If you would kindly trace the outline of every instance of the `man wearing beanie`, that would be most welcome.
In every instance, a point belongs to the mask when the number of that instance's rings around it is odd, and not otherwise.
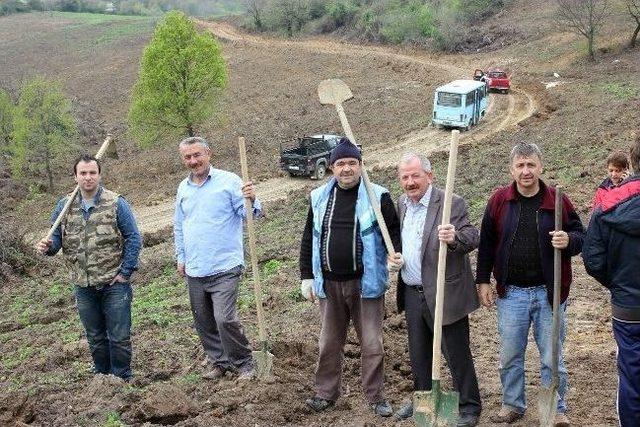
[[[343,137],[330,154],[330,164],[334,176],[325,184],[311,192],[310,205],[300,250],[301,290],[303,296],[312,301],[319,300],[322,325],[319,340],[319,356],[315,376],[315,395],[305,402],[315,411],[320,412],[332,406],[340,395],[344,346],[350,321],[352,321],[361,347],[362,388],[371,407],[376,414],[384,417],[392,415],[392,407],[383,396],[383,361],[382,322],[384,314],[384,295],[388,285],[387,254],[381,232],[361,177],[362,165],[360,149]],[[399,249],[399,223],[393,202],[387,189],[377,185],[371,184],[395,248]]]

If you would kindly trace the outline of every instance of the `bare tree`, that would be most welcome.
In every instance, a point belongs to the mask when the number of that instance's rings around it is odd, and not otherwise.
[[[558,9],[557,21],[559,25],[585,37],[587,39],[589,56],[591,60],[595,59],[594,45],[596,36],[603,26],[607,17],[609,16],[609,7],[608,0],[557,0],[559,8]]]
[[[640,32],[640,0],[627,0],[625,1],[628,12],[631,16],[636,22],[636,26],[629,43],[630,49],[635,47],[638,35]]]
[[[256,30],[261,31],[264,27],[262,19],[264,9],[265,5],[265,0],[245,0],[245,4],[247,9],[247,11],[252,18],[255,26]]]

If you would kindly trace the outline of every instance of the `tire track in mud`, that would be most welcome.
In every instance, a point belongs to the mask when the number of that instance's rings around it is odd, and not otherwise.
[[[423,55],[415,56],[393,52],[382,46],[362,46],[319,39],[297,41],[266,38],[240,33],[229,23],[216,23],[200,21],[199,24],[219,38],[231,44],[246,44],[281,48],[289,51],[296,50],[354,57],[373,55],[383,58],[418,64],[443,70],[453,79],[468,77],[467,70],[448,63],[437,61]],[[518,88],[513,88],[508,95],[490,94],[490,100],[486,115],[482,122],[467,132],[460,133],[460,144],[476,142],[489,138],[494,134],[515,125],[533,114],[537,107],[532,95]],[[430,126],[413,131],[401,138],[387,143],[364,148],[367,168],[395,166],[404,152],[410,151],[429,156],[435,152],[447,149],[450,136],[450,132]],[[172,226],[174,206],[174,199],[170,198],[151,206],[133,206],[141,231],[145,233],[152,233],[165,230]],[[256,192],[261,201],[270,202],[285,199],[291,191],[310,185],[312,181],[287,177],[276,177],[256,184]]]

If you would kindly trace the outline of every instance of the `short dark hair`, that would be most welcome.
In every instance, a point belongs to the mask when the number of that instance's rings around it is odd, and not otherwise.
[[[84,154],[79,157],[76,160],[74,164],[74,176],[77,175],[77,165],[81,162],[86,162],[86,163],[94,161],[96,162],[98,168],[98,172],[101,173],[101,165],[99,160],[93,156],[88,154]]]
[[[635,142],[631,144],[630,151],[630,157],[631,165],[635,174],[640,172],[640,132],[636,137]]]
[[[617,150],[611,153],[610,153],[606,160],[606,166],[612,165],[619,168],[626,169],[629,167],[629,160],[627,155],[621,151]]]

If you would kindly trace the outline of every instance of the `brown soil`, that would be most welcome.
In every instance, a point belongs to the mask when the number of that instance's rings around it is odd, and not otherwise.
[[[275,362],[273,383],[240,383],[231,376],[215,383],[201,379],[203,354],[194,331],[184,288],[173,267],[170,227],[171,199],[184,173],[172,146],[141,151],[127,138],[120,138],[121,160],[107,163],[106,183],[132,200],[145,234],[145,245],[134,297],[134,382],[125,384],[115,378],[89,375],[90,358],[69,290],[64,290],[65,279],[58,260],[45,262],[38,258],[33,274],[0,289],[3,316],[0,320],[0,425],[89,426],[119,421],[131,425],[221,426],[375,426],[412,425],[374,417],[363,398],[359,378],[359,349],[353,332],[345,351],[343,394],[335,409],[321,414],[312,413],[303,403],[312,393],[319,327],[317,307],[301,300],[297,292],[297,249],[306,211],[306,193],[319,182],[281,177],[276,166],[279,144],[302,134],[340,131],[335,111],[318,103],[316,85],[325,78],[342,78],[356,97],[344,105],[353,130],[364,147],[373,180],[387,185],[395,197],[400,194],[392,167],[401,152],[410,149],[430,154],[438,177],[445,176],[447,132],[428,126],[433,88],[452,79],[467,76],[478,66],[501,65],[512,69],[514,89],[510,95],[493,95],[490,114],[477,128],[463,134],[456,191],[469,201],[472,220],[477,225],[488,195],[495,186],[509,181],[505,166],[510,145],[522,139],[539,143],[545,152],[545,180],[563,183],[586,223],[592,190],[603,174],[602,161],[611,149],[623,147],[635,136],[638,123],[640,55],[620,49],[617,35],[601,43],[609,48],[595,65],[586,63],[575,47],[576,37],[555,32],[543,24],[552,2],[542,9],[520,1],[487,27],[504,22],[519,33],[519,41],[489,54],[431,56],[416,50],[346,44],[322,37],[293,41],[242,34],[225,23],[203,23],[221,38],[231,77],[220,120],[204,132],[215,144],[213,164],[238,172],[236,137],[243,134],[248,140],[251,173],[258,182],[258,196],[267,202],[267,218],[258,224],[259,256],[266,269],[270,262],[276,267],[264,277],[268,326]],[[65,51],[59,29],[65,23],[46,16],[29,14],[0,19],[0,39],[12,41],[0,54],[4,66],[0,84],[16,89],[25,68],[64,76],[69,93],[77,94],[77,104],[93,124],[107,120],[101,130],[123,128],[129,90],[135,78],[138,56],[149,34],[130,37],[91,55]],[[570,383],[568,401],[572,423],[581,426],[615,426],[615,345],[612,337],[607,292],[586,275],[580,260],[576,258],[565,353]],[[480,426],[490,426],[489,416],[499,408],[501,396],[495,309],[480,309],[471,316],[472,347],[484,408]],[[409,398],[412,389],[404,317],[395,313],[395,283],[391,283],[384,326],[386,393],[396,408]],[[528,413],[518,426],[537,425],[536,399],[539,365],[532,340],[526,362]],[[257,333],[247,282],[242,284],[239,301],[241,319],[254,343]],[[53,201],[35,199],[20,220],[43,224]],[[553,72],[558,72],[566,83],[546,90],[544,83],[554,81]],[[112,56],[119,65],[101,74]],[[67,175],[60,173],[60,187],[66,187]],[[42,28],[26,37],[25,28]],[[21,56],[20,42],[30,53]]]

